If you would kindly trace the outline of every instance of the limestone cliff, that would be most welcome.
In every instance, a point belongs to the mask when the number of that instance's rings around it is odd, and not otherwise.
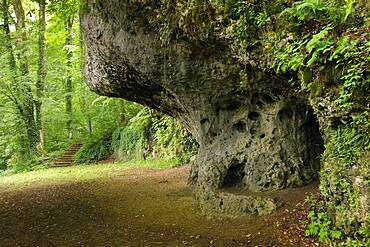
[[[115,97],[120,97],[146,105],[171,115],[180,120],[196,138],[200,146],[197,158],[192,167],[190,181],[194,186],[194,193],[203,211],[230,214],[241,214],[247,212],[262,214],[270,213],[280,204],[273,199],[262,196],[251,196],[257,192],[272,191],[305,185],[317,179],[320,168],[320,156],[323,151],[324,139],[328,142],[329,138],[320,134],[320,130],[338,126],[337,120],[344,119],[351,111],[346,112],[334,120],[327,111],[331,110],[333,86],[323,93],[328,96],[319,98],[300,90],[291,84],[292,79],[298,80],[305,71],[278,73],[271,69],[271,61],[275,59],[272,53],[262,54],[272,46],[276,27],[273,20],[284,6],[273,5],[271,17],[263,19],[263,14],[256,16],[262,20],[255,25],[234,25],[233,14],[226,6],[221,10],[210,4],[199,5],[188,3],[188,12],[179,12],[181,2],[149,1],[89,0],[86,4],[86,9],[82,15],[82,25],[86,47],[86,79],[91,89],[100,94]],[[244,28],[243,42],[237,43],[230,36],[228,31],[238,32],[238,28]],[[288,38],[280,40],[278,46],[289,48],[289,34]],[[258,29],[263,20],[273,24]],[[262,5],[254,4],[253,11],[261,11]],[[366,198],[362,206],[365,211],[369,206]],[[359,221],[368,214],[362,211]],[[360,187],[365,196],[368,189]],[[243,193],[231,193],[237,189]],[[176,17],[170,13],[180,13]],[[363,104],[360,109],[367,109]]]

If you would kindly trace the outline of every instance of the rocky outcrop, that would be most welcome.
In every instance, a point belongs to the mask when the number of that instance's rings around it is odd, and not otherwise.
[[[247,66],[240,64],[231,53],[228,44],[215,38],[210,38],[205,42],[198,42],[183,38],[172,39],[168,44],[163,45],[161,34],[156,27],[149,23],[139,23],[128,18],[124,1],[113,1],[99,1],[104,8],[100,10],[92,0],[88,4],[88,11],[82,15],[82,26],[87,49],[86,80],[91,89],[99,94],[131,100],[151,107],[173,116],[180,120],[196,138],[200,146],[197,158],[192,167],[190,181],[194,186],[194,194],[204,212],[209,213],[238,214],[248,212],[263,214],[272,212],[280,204],[273,199],[261,196],[239,195],[221,190],[232,187],[238,190],[256,192],[272,191],[292,187],[302,186],[318,178],[319,157],[324,146],[314,114],[304,97],[298,95],[288,87],[288,80],[251,65]],[[136,30],[129,29],[134,25]]]

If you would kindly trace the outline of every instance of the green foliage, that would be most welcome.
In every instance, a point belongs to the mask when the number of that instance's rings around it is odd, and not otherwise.
[[[332,219],[333,218],[328,215],[328,211],[326,203],[320,195],[311,195],[306,197],[305,203],[309,205],[309,211],[307,214],[307,220],[303,222],[306,226],[305,232],[306,236],[314,236],[318,237],[319,241],[325,243],[330,243],[334,246],[345,246],[362,247],[369,246],[370,227],[368,226],[361,227],[358,232],[354,235],[350,234],[346,234],[336,227]]]
[[[324,109],[331,109],[329,116],[333,122],[326,127],[323,132],[327,140],[322,161],[322,170],[320,174],[320,190],[325,199],[321,208],[309,214],[310,223],[306,233],[310,235],[318,235],[322,241],[334,241],[336,236],[331,236],[331,229],[339,229],[342,233],[341,246],[366,246],[364,234],[359,233],[358,229],[368,229],[369,221],[366,217],[369,207],[363,202],[368,192],[362,189],[369,185],[369,148],[370,144],[368,103],[370,99],[369,48],[369,40],[370,34],[369,23],[360,18],[354,18],[359,14],[352,11],[353,1],[331,1],[307,0],[294,3],[292,7],[285,10],[280,20],[287,26],[283,30],[275,33],[269,37],[269,50],[272,54],[272,66],[279,73],[298,73],[302,89],[310,92],[311,99],[315,102],[320,102]],[[271,45],[274,41],[278,45]]]
[[[255,21],[257,25],[259,28],[265,25],[271,20],[267,13],[265,12],[261,12],[255,17]]]
[[[285,46],[273,50],[275,59],[273,66],[279,72],[311,70],[317,75],[309,81],[302,79],[302,86],[312,92],[311,89],[312,84],[320,82],[329,85],[335,85],[341,89],[336,97],[336,104],[342,108],[351,108],[355,102],[369,96],[363,96],[370,92],[370,77],[368,69],[370,46],[370,41],[365,37],[370,37],[370,29],[365,27],[342,30],[342,35],[337,34],[338,30],[331,24],[321,28],[316,34],[309,34],[303,37],[297,37],[292,40],[286,42]],[[329,70],[332,66],[334,71]]]
[[[367,206],[363,198],[365,192],[361,189],[369,186],[370,168],[369,164],[370,144],[370,136],[367,128],[362,129],[362,123],[369,125],[368,112],[355,118],[353,123],[344,126],[340,126],[336,131],[329,131],[331,139],[325,146],[325,151],[323,155],[323,167],[320,178],[320,190],[322,194],[326,199],[326,206],[328,210],[334,212],[335,225],[347,234],[351,234],[360,227],[368,227],[369,221],[363,225],[359,225],[359,220],[366,222]]]
[[[314,211],[309,211],[308,214],[308,218],[310,222],[305,232],[306,236],[318,236],[319,240],[326,243],[331,242],[337,240],[341,237],[342,233],[337,229],[332,227],[332,222],[328,216],[325,212],[320,212],[316,214]]]
[[[58,17],[58,19],[62,21],[66,20],[71,17],[74,17],[79,11],[83,6],[83,1],[77,0],[51,0],[49,5],[48,6],[48,10]]]
[[[180,157],[183,162],[188,160],[187,155],[187,151],[185,145],[185,138],[187,131],[179,123],[179,122],[172,118],[167,116],[163,116],[156,119],[153,123],[153,127],[154,137],[153,141],[154,145],[154,151],[161,155],[164,159],[165,158],[169,159],[175,157]]]
[[[115,159],[124,161],[134,159],[136,160],[150,158],[156,159],[158,158],[171,160],[172,159],[179,159],[180,164],[187,162],[196,148],[192,142],[191,144],[191,137],[188,133],[175,119],[163,115],[148,108],[144,108],[129,120],[125,126],[118,128],[113,132],[112,141],[114,151]]]
[[[33,112],[34,103],[41,100],[44,104],[43,111],[46,117],[44,124],[45,134],[45,151],[51,151],[63,148],[68,144],[68,139],[65,134],[65,129],[60,127],[66,117],[63,113],[64,109],[62,81],[65,74],[65,56],[62,52],[64,35],[63,34],[64,26],[56,24],[61,20],[54,16],[49,21],[46,36],[47,50],[46,59],[47,75],[46,79],[47,83],[45,96],[41,98],[34,97],[36,89],[35,85],[37,80],[38,60],[38,18],[37,3],[29,1],[21,1],[26,13],[25,28],[27,38],[22,45],[16,45],[16,31],[10,28],[10,46],[0,46],[1,54],[6,54],[10,51],[14,51],[15,57],[16,68],[19,68],[21,64],[27,62],[28,73],[20,73],[9,65],[8,60],[8,56],[0,56],[0,77],[2,81],[0,88],[0,105],[4,107],[3,111],[5,123],[0,125],[0,138],[5,141],[2,150],[6,150],[7,166],[14,171],[19,171],[32,169],[33,164],[40,159],[33,157],[36,155],[35,150],[31,150],[28,146],[32,147],[28,137],[31,126],[26,123],[22,112],[25,107],[22,102],[26,102],[26,99],[34,99],[29,102],[27,107],[33,109],[28,112]],[[77,70],[71,71],[77,83],[81,73]],[[1,28],[0,36],[0,40],[5,42],[6,34]],[[80,72],[79,60],[74,63],[74,68],[79,67]],[[34,119],[34,116],[28,114],[28,119]],[[9,9],[10,13],[13,13],[14,9]]]
[[[113,151],[111,147],[111,133],[110,133],[100,136],[95,136],[91,137],[87,140],[86,140],[81,148],[75,155],[75,163],[78,164],[91,163],[95,163],[102,160],[107,160],[111,156]]]
[[[152,122],[151,119],[151,112],[148,108],[144,108],[136,114],[137,115],[130,119],[127,125],[121,128],[116,129],[113,134],[112,140],[115,157],[118,160],[123,160],[140,159],[144,158],[144,151],[149,152],[148,147],[148,140],[150,136],[150,130]]]
[[[294,3],[291,7],[284,10],[282,14],[288,14],[289,18],[296,20],[294,23],[296,25],[303,25],[308,23],[311,21],[320,22],[324,23],[328,21],[334,23],[344,23],[347,19],[351,12],[353,7],[353,0],[339,0],[335,1],[331,0],[302,0]]]
[[[337,130],[331,135],[332,139],[325,147],[326,152],[325,156],[330,159],[335,159],[346,166],[346,167],[350,167],[354,164],[358,157],[362,155],[366,150],[370,150],[370,137],[368,133],[359,132],[355,127],[345,126],[347,127],[341,127]]]
[[[328,243],[330,242],[334,242],[340,239],[343,233],[337,229],[332,222],[331,218],[328,215],[325,209],[325,205],[322,199],[318,199],[312,195],[306,198],[306,203],[308,203],[310,207],[310,211],[307,214],[307,220],[309,220],[304,223],[308,226],[307,227],[305,232],[306,236],[317,236],[320,242]]]

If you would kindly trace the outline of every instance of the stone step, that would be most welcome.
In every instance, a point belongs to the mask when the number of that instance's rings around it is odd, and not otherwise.
[[[73,160],[69,159],[59,159],[53,162],[56,163],[61,162],[66,163],[73,163]]]
[[[74,155],[79,151],[77,150],[75,151],[67,151],[61,155]]]
[[[50,166],[52,167],[59,166],[57,167],[67,166],[71,166],[74,164],[72,163],[60,162],[62,163],[54,163]]]
[[[60,157],[74,157],[75,153],[69,153],[71,154],[67,153],[69,154],[64,154]]]
[[[67,158],[72,158],[73,159],[74,158],[74,154],[72,155],[61,155],[60,158],[64,157]]]
[[[69,167],[73,165],[71,164],[54,164],[49,167],[55,168],[62,167]]]
[[[73,159],[67,158],[61,158],[63,157],[57,159],[53,162],[73,162]]]
[[[78,144],[80,145],[72,145],[68,147],[70,148],[78,148],[82,147],[82,144]]]
[[[74,155],[80,150],[83,144],[79,143],[77,143],[69,146],[63,154],[50,165],[50,167],[63,167],[72,166],[73,164],[74,159]]]
[[[73,157],[70,157],[62,156],[57,159],[55,160],[73,160]]]

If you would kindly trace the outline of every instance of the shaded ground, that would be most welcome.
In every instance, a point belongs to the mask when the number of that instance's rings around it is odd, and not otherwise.
[[[314,241],[303,237],[303,231],[299,221],[304,217],[301,203],[306,193],[317,191],[315,185],[278,194],[283,199],[289,196],[289,200],[285,206],[271,216],[261,217],[252,216],[235,219],[227,219],[213,220],[205,218],[199,214],[190,190],[186,183],[190,167],[185,166],[180,168],[159,170],[134,168],[128,169],[116,169],[108,174],[102,175],[90,180],[59,182],[45,184],[37,182],[16,190],[9,188],[8,183],[0,183],[0,247],[15,246],[170,246],[318,246]]]

